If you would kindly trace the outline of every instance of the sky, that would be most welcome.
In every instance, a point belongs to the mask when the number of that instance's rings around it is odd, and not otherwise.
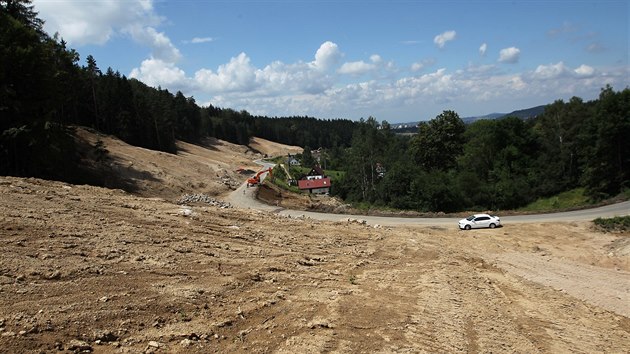
[[[429,120],[446,110],[454,110],[461,117],[479,116],[491,113],[507,113],[577,96],[586,101],[597,98],[602,88],[609,84],[618,91],[630,86],[630,5],[628,0],[527,0],[448,1],[399,0],[233,0],[33,0],[34,9],[45,22],[44,29],[51,35],[56,33],[81,55],[81,66],[91,54],[103,72],[109,67],[130,78],[135,78],[149,85],[192,96],[199,105],[246,110],[253,115],[278,116],[310,116],[323,119],[345,118],[355,120],[371,117],[393,123]]]

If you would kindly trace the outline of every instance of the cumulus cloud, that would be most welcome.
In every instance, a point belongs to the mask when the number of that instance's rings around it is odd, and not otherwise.
[[[348,62],[343,64],[338,71],[338,73],[343,74],[360,75],[365,74],[375,69],[375,64],[367,63],[363,61],[357,61],[355,62]]]
[[[479,47],[479,52],[481,56],[485,56],[487,49],[487,45],[488,44],[484,43]]]
[[[434,42],[439,48],[443,48],[445,46],[446,42],[454,40],[456,37],[456,31],[452,30],[451,31],[447,31],[435,36],[434,38]]]
[[[151,58],[162,61],[174,63],[181,59],[181,54],[164,32],[159,32],[155,28],[164,20],[155,13],[152,0],[131,0],[127,1],[111,0],[89,1],[54,1],[34,0],[35,9],[45,21],[45,30],[51,33],[58,32],[68,43],[80,45],[95,44],[102,45],[117,35],[128,35],[135,41],[151,48]]]
[[[151,48],[152,50],[152,57],[164,61],[173,63],[179,61],[181,57],[180,51],[175,47],[167,36],[162,32],[157,32],[153,27],[130,26],[126,31],[130,34],[135,41]]]
[[[140,68],[134,68],[129,75],[131,78],[135,78],[150,86],[161,86],[176,90],[183,90],[190,89],[192,84],[186,76],[185,72],[177,67],[172,63],[166,62],[159,59],[150,58],[152,59],[147,59],[142,62]]]
[[[545,65],[539,65],[535,70],[533,74],[533,78],[540,80],[557,79],[569,73],[570,71],[563,62],[559,62],[555,64]]]
[[[350,62],[345,63],[339,68],[337,72],[341,74],[362,75],[367,73],[372,72],[378,69],[379,65],[383,63],[382,59],[379,55],[375,54],[370,57],[371,64],[364,61],[360,61]]]
[[[45,21],[44,29],[50,33],[58,33],[69,43],[75,45],[96,44],[103,45],[115,35],[122,32],[131,26],[156,26],[163,20],[154,12],[152,0],[135,0],[125,1],[113,0],[91,1],[56,1],[34,0],[35,9]]]
[[[337,63],[341,55],[338,46],[334,43],[330,41],[325,41],[320,47],[317,51],[315,55],[315,60],[311,63],[313,67],[322,70],[327,70]]]
[[[594,68],[584,64],[582,65],[573,71],[579,76],[582,77],[592,77],[595,72]]]
[[[205,69],[199,70],[195,75],[195,81],[205,90],[213,92],[251,91],[258,85],[256,81],[257,69],[251,65],[249,57],[244,53],[240,53],[237,57],[233,57],[227,64],[220,65],[216,73],[211,70]]]
[[[498,61],[502,63],[516,63],[519,61],[520,55],[520,49],[519,49],[515,47],[511,47],[500,50],[500,53]]]

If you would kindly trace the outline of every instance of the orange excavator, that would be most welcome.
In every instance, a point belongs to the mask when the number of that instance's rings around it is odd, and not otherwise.
[[[271,177],[272,173],[272,168],[270,168],[263,170],[259,171],[256,175],[250,178],[248,178],[247,183],[247,187],[252,186],[259,184],[260,180],[260,176],[265,173],[268,172]]]

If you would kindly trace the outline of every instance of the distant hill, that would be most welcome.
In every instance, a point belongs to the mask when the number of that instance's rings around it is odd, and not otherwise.
[[[481,116],[462,117],[462,121],[466,124],[470,124],[476,121],[485,119],[492,120],[513,116],[524,120],[532,118],[543,113],[546,105],[542,105],[538,106],[514,111],[509,113],[492,113]],[[417,125],[421,122],[417,121],[416,122],[396,123],[391,124],[391,128],[395,130],[398,133],[415,133],[417,130]]]
[[[505,115],[501,117],[514,116],[523,119],[529,119],[537,116],[543,113],[546,106],[547,105],[542,105],[538,106],[526,109],[518,110],[512,112]]]

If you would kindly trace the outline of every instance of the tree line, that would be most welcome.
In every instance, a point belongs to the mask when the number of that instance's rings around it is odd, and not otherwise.
[[[393,134],[386,121],[380,124],[373,118],[362,121],[359,128],[354,131],[351,148],[347,149],[344,158],[347,173],[342,181],[333,186],[333,193],[348,201],[386,207],[424,211],[494,210],[518,208],[538,199],[576,188],[583,188],[594,201],[608,198],[630,188],[630,88],[617,92],[608,86],[602,89],[598,99],[586,102],[575,96],[567,102],[559,100],[545,107],[544,113],[528,120],[512,117],[495,120],[480,120],[466,126],[455,111],[445,111],[429,122],[420,122],[416,136],[408,137]]]

